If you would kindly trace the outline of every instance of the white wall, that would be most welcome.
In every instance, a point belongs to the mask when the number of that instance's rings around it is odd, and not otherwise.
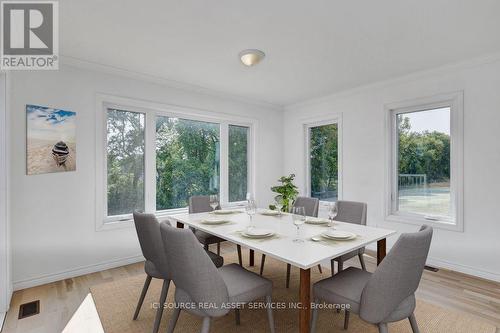
[[[280,175],[283,169],[282,162],[274,157],[281,155],[282,132],[281,128],[282,114],[281,110],[266,106],[247,103],[209,94],[172,88],[156,83],[65,65],[59,71],[17,72],[11,76],[10,103],[11,148],[10,175],[12,184],[11,199],[13,274],[14,288],[18,289],[106,268],[137,260],[140,253],[134,228],[95,232],[95,150],[96,94],[100,93],[161,103],[178,105],[255,118],[258,120],[256,156],[256,196],[259,201],[268,202],[273,198],[269,188]],[[77,111],[77,171],[73,172],[27,176],[25,164],[25,108],[26,104],[42,105]]]
[[[305,188],[304,138],[302,124],[304,120],[341,112],[343,119],[343,199],[364,201],[368,203],[368,224],[391,228],[401,232],[416,230],[415,226],[384,221],[385,133],[384,104],[464,90],[464,160],[464,233],[436,229],[432,244],[429,263],[444,268],[450,268],[470,274],[500,281],[500,243],[498,239],[500,232],[500,177],[498,173],[500,162],[500,58],[463,64],[364,87],[292,106],[286,107],[284,132],[285,152],[284,164],[286,173],[296,172],[298,184]]]

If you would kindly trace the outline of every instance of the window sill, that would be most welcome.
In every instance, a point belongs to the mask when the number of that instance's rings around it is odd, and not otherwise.
[[[134,226],[132,214],[106,218],[100,224],[96,226],[96,231],[103,231],[120,229],[129,228],[133,228]],[[161,221],[167,219],[172,216],[186,214],[188,214],[188,207],[180,208],[159,211],[155,212],[157,219]],[[245,200],[240,202],[232,202],[227,204],[222,207],[224,208],[243,208],[246,202]]]
[[[456,222],[447,221],[443,220],[437,220],[427,219],[422,216],[412,216],[395,214],[391,214],[386,216],[385,221],[392,223],[401,223],[421,226],[425,224],[433,227],[433,228],[446,230],[458,232],[464,232],[463,225]]]

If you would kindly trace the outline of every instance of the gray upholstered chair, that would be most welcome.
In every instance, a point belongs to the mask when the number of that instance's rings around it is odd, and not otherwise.
[[[293,204],[293,207],[304,207],[306,216],[317,217],[319,209],[319,199],[315,198],[305,197],[297,197]],[[291,264],[287,264],[286,288],[289,288],[291,268]],[[261,260],[260,273],[261,277],[263,274],[266,256],[265,254],[262,254]],[[321,274],[322,272],[321,265],[318,265],[318,268]]]
[[[195,196],[191,196],[189,199],[189,213],[200,213],[209,212],[213,210],[210,204],[210,196],[206,195],[199,195]],[[220,255],[220,243],[226,240],[218,237],[202,231],[191,228],[199,242],[203,244],[205,250],[209,250],[209,245],[213,244],[217,244],[217,255]],[[216,209],[220,209],[219,205]]]
[[[162,237],[166,250],[169,269],[172,273],[172,279],[176,285],[175,300],[176,306],[167,330],[169,333],[173,332],[181,310],[203,317],[202,333],[209,333],[211,318],[223,316],[228,313],[232,304],[242,304],[265,298],[267,303],[267,311],[271,332],[274,332],[274,322],[271,306],[272,282],[246,270],[237,264],[233,264],[216,269],[200,247],[196,246],[197,241],[192,232],[187,230],[174,228],[162,224],[160,228]],[[205,308],[197,306],[200,304],[211,304]]]
[[[424,269],[430,246],[433,232],[432,227],[424,225],[419,232],[402,234],[373,274],[357,268],[351,267],[327,279],[322,280],[314,284],[313,289],[315,303],[326,302],[332,304],[344,304],[349,305],[349,309],[345,312],[344,328],[348,329],[349,311],[356,313],[364,320],[370,323],[378,325],[379,333],[388,333],[387,323],[399,321],[408,318],[414,333],[419,332],[414,313],[416,302],[414,294],[419,284]],[[311,325],[311,332],[314,333],[316,323],[318,315],[318,307],[314,307]]]
[[[199,195],[195,196],[191,196],[189,199],[189,214],[209,212],[213,210],[210,204],[210,196],[206,195]],[[210,244],[217,244],[217,255],[220,255],[220,243],[226,240],[194,228],[190,227],[190,228],[194,233],[199,242],[203,244],[204,248],[208,251]],[[237,248],[239,263],[242,267],[242,261],[241,246],[237,244]],[[220,209],[219,205],[216,209]]]
[[[366,225],[367,213],[367,205],[366,203],[350,201],[340,201],[340,199],[337,203],[337,215],[335,220],[342,222],[346,222],[355,224]],[[334,262],[337,261],[338,265],[338,272],[342,271],[344,262],[356,256],[359,258],[362,269],[366,271],[366,267],[363,255],[365,251],[365,247],[358,249],[331,260],[331,271],[332,277],[334,274]]]
[[[133,214],[135,226],[143,255],[146,259],[145,264],[146,279],[133,317],[133,321],[137,319],[152,278],[163,279],[163,284],[159,304],[164,304],[168,291],[171,278],[167,265],[167,260],[160,230],[160,224],[157,220],[154,214],[150,214],[135,212]],[[156,314],[152,333],[157,333],[163,312],[163,307],[159,307]],[[215,266],[220,267],[223,265],[223,258],[212,253],[207,253]],[[170,226],[168,222],[164,224]]]
[[[160,299],[160,304],[164,304],[169,288],[171,278],[168,270],[164,269],[166,266],[166,258],[160,231],[160,225],[155,216],[156,215],[137,212],[133,213],[135,226],[143,255],[146,259],[145,264],[146,279],[133,317],[133,321],[137,319],[140,310],[152,278],[163,279],[163,284]],[[157,333],[163,312],[163,308],[158,308],[154,322],[153,333]]]

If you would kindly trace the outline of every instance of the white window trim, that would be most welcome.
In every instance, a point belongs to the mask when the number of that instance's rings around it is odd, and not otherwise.
[[[385,219],[388,222],[403,223],[417,225],[427,224],[437,228],[461,232],[464,230],[463,211],[463,139],[464,135],[463,126],[464,126],[463,119],[464,114],[463,105],[463,92],[460,91],[407,101],[389,104],[385,106],[386,122],[386,154]],[[450,107],[450,134],[451,138],[450,163],[450,181],[452,206],[455,216],[455,221],[446,220],[446,219],[436,221],[421,214],[397,212],[397,183],[396,179],[398,167],[397,163],[397,135],[395,129],[396,114],[420,111],[427,109],[436,109],[441,107]]]
[[[145,113],[145,211],[154,213],[160,218],[169,215],[188,213],[187,208],[180,208],[156,211],[156,181],[155,150],[156,140],[155,121],[157,116],[171,117],[216,123],[220,124],[221,151],[220,164],[220,196],[221,206],[226,207],[240,206],[243,202],[228,202],[228,125],[235,125],[249,127],[248,144],[248,191],[254,193],[256,188],[255,162],[256,150],[256,140],[258,128],[258,123],[256,119],[205,110],[134,99],[104,94],[96,94],[96,219],[95,226],[97,231],[133,227],[132,214],[107,217],[107,108]]]
[[[305,190],[306,196],[310,197],[311,189],[310,159],[310,128],[315,127],[332,124],[337,124],[338,132],[338,189],[337,200],[342,200],[343,196],[343,130],[342,113],[315,118],[309,121],[303,122],[303,126],[305,142],[304,150],[305,154],[304,156],[305,166]],[[320,206],[324,207],[329,205],[330,202],[326,201],[320,201]]]

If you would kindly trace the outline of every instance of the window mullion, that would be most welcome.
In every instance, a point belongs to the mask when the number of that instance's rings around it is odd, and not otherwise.
[[[145,116],[145,186],[145,211],[152,213],[156,211],[156,152],[155,146],[156,134],[155,127],[156,129],[156,115],[152,112],[148,112]]]
[[[229,136],[228,123],[221,123],[220,128],[220,194],[219,192],[221,205],[227,205],[229,201],[229,163],[228,159],[229,153]]]

